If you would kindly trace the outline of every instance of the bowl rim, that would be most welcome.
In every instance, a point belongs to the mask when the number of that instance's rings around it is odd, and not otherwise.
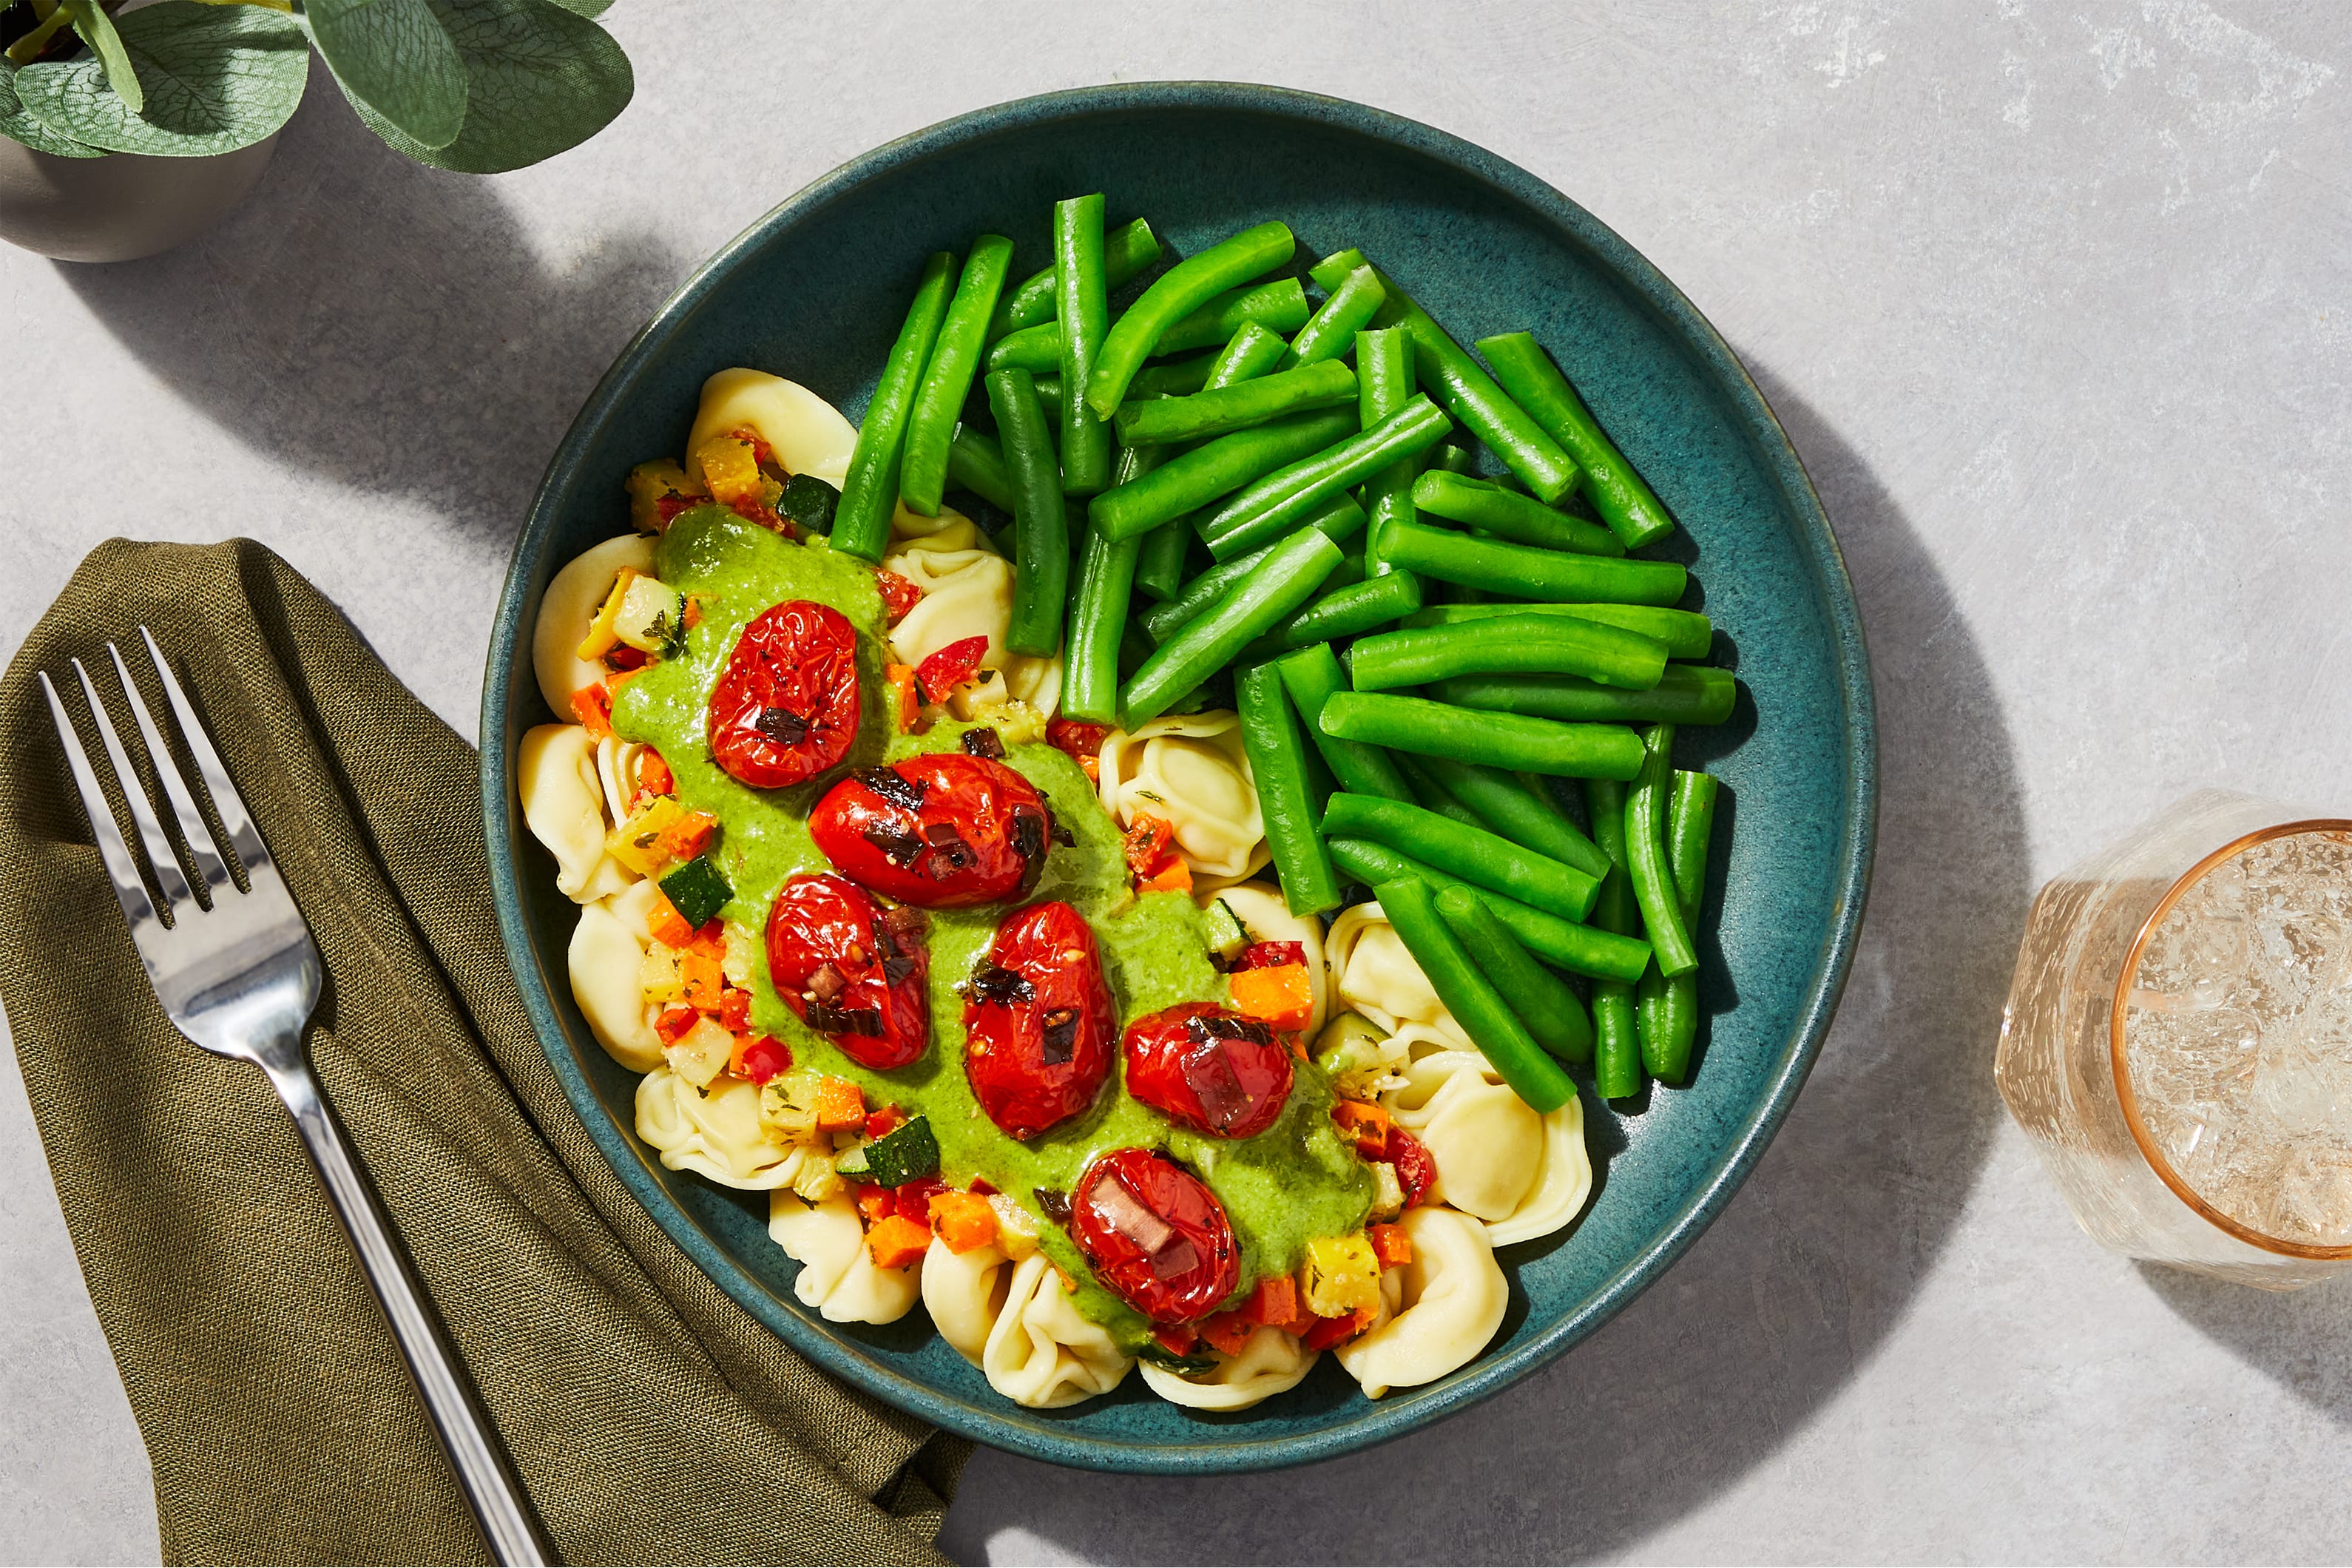
[[[494,623],[482,686],[480,779],[492,891],[504,944],[535,1032],[585,1130],[624,1185],[710,1279],[798,1352],[858,1388],[947,1430],[1011,1451],[1075,1468],[1132,1473],[1210,1474],[1270,1469],[1338,1457],[1402,1436],[1470,1407],[1553,1362],[1629,1304],[1693,1244],[1742,1184],[1781,1123],[1817,1058],[1848,975],[1868,889],[1874,846],[1878,782],[1874,706],[1864,636],[1849,574],[1822,505],[1786,432],[1730,346],[1679,289],[1614,231],[1546,182],[1507,160],[1433,126],[1349,100],[1260,84],[1178,80],[1107,84],[1041,94],[977,109],[885,143],[835,168],[772,209],[697,268],[630,340],[598,383],[551,458],[518,538]],[[1526,1343],[1475,1363],[1434,1391],[1389,1396],[1338,1427],[1254,1439],[1243,1426],[1204,1424],[1198,1438],[1174,1446],[1043,1428],[962,1403],[876,1362],[793,1311],[746,1273],[657,1182],[640,1150],[611,1121],[574,1056],[532,942],[517,879],[518,807],[506,736],[518,660],[528,659],[527,625],[538,603],[529,583],[548,551],[557,493],[568,489],[593,435],[628,398],[651,353],[677,333],[742,257],[880,174],[921,162],[980,133],[1156,109],[1269,115],[1377,138],[1483,184],[1564,233],[1639,298],[1725,389],[1735,419],[1798,523],[1798,545],[1826,609],[1843,704],[1845,813],[1838,847],[1834,914],[1793,1028],[1756,1103],[1696,1191],[1640,1251],[1573,1311]]]

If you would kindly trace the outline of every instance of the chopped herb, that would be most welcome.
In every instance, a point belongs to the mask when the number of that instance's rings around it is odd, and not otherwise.
[[[706,853],[685,864],[660,879],[661,891],[688,925],[698,929],[717,916],[732,896],[732,888]]]

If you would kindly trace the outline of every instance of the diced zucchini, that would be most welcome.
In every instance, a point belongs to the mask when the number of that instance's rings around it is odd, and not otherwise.
[[[612,627],[617,639],[638,650],[672,658],[685,651],[685,595],[656,578],[633,574],[625,587]]]
[[[674,1072],[698,1089],[705,1088],[727,1067],[733,1046],[733,1036],[725,1028],[707,1016],[698,1018],[694,1026],[675,1044],[666,1048],[665,1055]]]
[[[718,915],[733,894],[730,884],[707,854],[696,858],[660,879],[661,891],[687,923],[698,930]]]
[[[640,574],[633,568],[624,566],[619,570],[613,587],[592,620],[587,632],[576,649],[577,657],[585,661],[599,661],[620,639],[615,628],[632,584]]]
[[[1360,1232],[1349,1236],[1319,1237],[1308,1242],[1303,1270],[1304,1294],[1308,1310],[1320,1317],[1338,1317],[1378,1306],[1381,1270],[1378,1258],[1367,1237]]]
[[[632,524],[641,533],[660,533],[667,525],[662,502],[698,499],[702,494],[677,462],[666,458],[642,463],[631,469],[625,485],[630,499]]]
[[[1202,915],[1209,947],[1227,962],[1236,958],[1250,943],[1248,933],[1241,921],[1222,898],[1213,901]]]
[[[683,809],[674,795],[653,796],[626,821],[607,835],[605,847],[608,855],[640,876],[650,876],[667,856],[660,843],[663,834],[681,816]]]
[[[858,1151],[844,1156],[844,1161],[862,1153],[866,1173],[856,1178],[875,1185],[894,1188],[912,1181],[937,1174],[940,1168],[940,1150],[927,1117],[918,1116]],[[845,1163],[839,1166],[845,1175],[853,1174]]]
[[[867,1160],[867,1151],[870,1145],[860,1144],[839,1152],[835,1158],[835,1166],[837,1173],[845,1179],[870,1184],[872,1172]]]
[[[1213,1370],[1218,1363],[1215,1355],[1202,1352],[1181,1355],[1169,1350],[1155,1340],[1147,1337],[1135,1350],[1136,1356],[1140,1361],[1182,1376],[1190,1376]]]
[[[782,515],[802,528],[819,533],[830,533],[841,492],[833,485],[808,474],[793,474],[784,484],[775,508]]]

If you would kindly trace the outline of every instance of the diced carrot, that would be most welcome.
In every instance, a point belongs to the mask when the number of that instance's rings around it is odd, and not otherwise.
[[[663,945],[678,950],[686,949],[693,941],[696,934],[695,928],[689,926],[667,899],[656,887],[648,914],[648,927],[653,937]]]
[[[1198,1333],[1190,1326],[1179,1325],[1156,1325],[1150,1333],[1153,1340],[1171,1353],[1180,1356],[1191,1354],[1199,1339]]]
[[[1262,1277],[1243,1310],[1253,1322],[1263,1325],[1280,1326],[1295,1321],[1299,1315],[1298,1299],[1295,1279],[1287,1275]]]
[[[680,971],[686,1002],[699,1010],[716,1012],[720,1005],[725,979],[719,961],[706,952],[690,949],[681,955]]]
[[[866,1237],[866,1245],[875,1265],[883,1269],[897,1269],[909,1267],[919,1261],[930,1245],[930,1233],[928,1226],[894,1214],[876,1223]]]
[[[709,956],[714,962],[723,964],[726,955],[726,936],[723,918],[715,917],[694,931],[686,946],[686,950]]]
[[[952,1251],[961,1254],[994,1242],[998,1234],[994,1208],[983,1196],[950,1189],[931,1194],[929,1204],[929,1226]]]
[[[1243,1309],[1215,1314],[1198,1324],[1201,1338],[1221,1352],[1229,1356],[1238,1353],[1257,1326]]]
[[[862,1217],[871,1225],[896,1213],[896,1198],[891,1189],[869,1184],[856,1184],[853,1190],[854,1201]]]
[[[681,625],[689,631],[698,626],[703,618],[698,598],[691,595],[685,595],[680,616]],[[788,531],[790,525],[782,525]]]
[[[914,666],[892,663],[886,666],[886,678],[893,695],[893,710],[898,730],[906,733],[921,733],[927,727],[920,720],[920,698]]]
[[[1400,1225],[1375,1223],[1367,1227],[1368,1237],[1383,1269],[1402,1267],[1412,1260],[1412,1247],[1409,1237]]]
[[[688,1006],[675,1006],[664,1010],[656,1019],[655,1027],[657,1037],[665,1046],[674,1045],[694,1027],[701,1016],[697,1010]]]
[[[599,740],[608,737],[613,733],[611,723],[611,694],[602,684],[581,688],[572,694],[571,706],[575,718],[588,731],[591,737]]]
[[[638,767],[640,794],[661,795],[674,794],[676,790],[674,775],[665,761],[658,752],[648,747],[640,755]],[[633,810],[636,803],[633,800],[630,804]]]
[[[1139,891],[1174,891],[1190,892],[1194,885],[1189,863],[1180,857],[1171,857],[1163,866],[1151,876],[1136,883]]]
[[[1261,1021],[1276,1031],[1301,1030],[1313,1019],[1313,985],[1307,967],[1301,963],[1251,970],[1228,976],[1234,1011]]]
[[[751,994],[748,991],[736,988],[725,988],[721,992],[716,1016],[720,1025],[739,1033],[748,1027]]]
[[[1373,1103],[1341,1100],[1334,1104],[1330,1116],[1342,1132],[1353,1138],[1358,1153],[1366,1160],[1379,1160],[1384,1157],[1391,1121],[1390,1115],[1384,1108]]]
[[[1099,785],[1099,757],[1096,755],[1088,755],[1078,759],[1083,772],[1090,784]]]
[[[816,1109],[817,1126],[824,1131],[845,1131],[863,1126],[866,1113],[862,1092],[853,1081],[825,1076],[819,1081]]]
[[[683,814],[666,829],[657,842],[660,848],[669,856],[682,861],[693,859],[703,852],[719,826],[717,818],[707,812],[689,811]]]

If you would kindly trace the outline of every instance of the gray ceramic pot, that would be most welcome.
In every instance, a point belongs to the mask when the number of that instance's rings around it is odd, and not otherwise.
[[[88,262],[122,261],[151,256],[178,245],[215,225],[251,190],[275,152],[276,135],[236,152],[205,158],[156,157],[118,153],[92,159],[58,158],[0,137],[0,239],[57,259]]]

